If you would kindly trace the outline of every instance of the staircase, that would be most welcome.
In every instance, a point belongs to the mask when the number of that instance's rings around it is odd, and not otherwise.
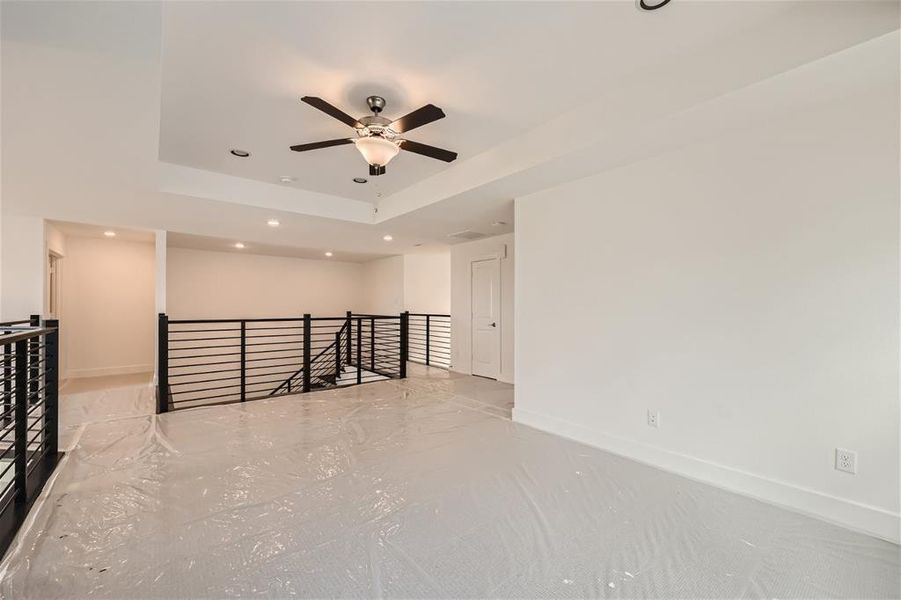
[[[170,319],[164,314],[159,315],[157,412],[165,412],[176,409],[231,403],[405,377],[408,354],[408,313],[397,315],[354,314],[348,311],[343,317],[315,317],[311,316],[261,319]]]

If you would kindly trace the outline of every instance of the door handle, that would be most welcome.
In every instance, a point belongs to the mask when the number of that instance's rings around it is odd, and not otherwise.
[[[489,325],[492,327],[496,327],[496,322],[493,322]]]

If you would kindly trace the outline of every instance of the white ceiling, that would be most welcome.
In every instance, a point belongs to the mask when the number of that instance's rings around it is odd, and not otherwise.
[[[57,221],[50,220],[48,223],[66,236],[84,237],[143,243],[154,243],[155,237],[153,232],[126,228]],[[116,235],[111,238],[104,234],[108,231],[113,231]]]
[[[391,246],[385,243],[386,252],[382,254],[371,254],[357,253],[331,249],[307,248],[291,245],[240,241],[244,244],[243,248],[234,247],[237,240],[173,232],[167,234],[167,247],[245,254],[251,254],[322,260],[326,259],[345,262],[365,262],[392,255]],[[324,256],[326,251],[333,252],[331,257]]]
[[[465,228],[491,234],[513,230],[513,199],[563,181],[609,169],[798,110],[828,94],[849,93],[897,65],[897,41],[869,42],[898,29],[898,2],[674,2],[655,13],[638,12],[632,1],[587,3],[338,3],[194,2],[188,3],[2,2],[2,103],[3,211],[131,229],[160,230],[218,240],[209,244],[245,243],[310,256],[328,249],[358,260],[454,242],[447,235]],[[351,146],[297,154],[286,149],[290,144],[342,136],[344,125],[298,101],[303,94],[318,95],[357,115],[363,113],[363,98],[373,92],[387,97],[391,116],[431,102],[443,107],[448,118],[415,131],[411,138],[458,151],[461,158],[449,165],[414,155],[402,155],[389,165],[388,174],[362,187],[349,181],[366,167]],[[242,146],[254,153],[246,162],[228,156],[229,146]],[[277,182],[280,174],[298,177],[290,187]],[[264,225],[273,216],[283,223],[277,230]],[[877,52],[853,53],[849,49],[866,46]],[[381,238],[386,232],[395,237],[389,246]]]
[[[706,3],[679,2],[658,13],[639,12],[633,2],[443,3],[172,2],[164,4],[162,28],[162,95],[160,157],[164,161],[275,184],[283,174],[297,179],[291,186],[373,203],[451,166],[404,151],[389,165],[387,173],[362,186],[351,181],[354,176],[368,177],[366,164],[353,146],[343,146],[302,153],[290,152],[289,145],[349,136],[351,128],[298,100],[303,95],[321,96],[355,117],[368,114],[364,97],[378,93],[388,100],[385,116],[398,117],[429,102],[444,108],[447,118],[411,132],[409,138],[459,152],[458,162],[466,160],[575,107],[585,106],[584,128],[608,108],[600,101],[609,87],[625,76],[660,63],[666,57],[696,50],[756,24],[781,18],[792,6],[778,2]],[[253,152],[250,159],[234,158],[227,150],[233,146]]]

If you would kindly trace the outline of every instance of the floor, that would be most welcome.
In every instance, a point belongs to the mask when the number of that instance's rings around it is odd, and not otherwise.
[[[63,380],[60,384],[60,392],[66,394],[77,394],[83,392],[104,390],[144,384],[145,385],[150,383],[153,376],[152,372],[140,373],[69,379]]]
[[[62,419],[69,451],[52,484],[0,566],[0,595],[5,598],[106,598],[343,597],[466,598],[470,597],[899,598],[901,552],[897,546],[683,478],[511,422],[512,386],[411,364],[410,378],[303,395],[152,416],[152,393],[147,384],[64,393]]]

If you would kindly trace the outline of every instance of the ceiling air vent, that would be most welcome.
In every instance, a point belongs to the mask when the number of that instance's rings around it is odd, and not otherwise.
[[[471,230],[464,230],[455,233],[449,234],[448,237],[461,240],[474,240],[484,238],[488,235],[481,233]]]

